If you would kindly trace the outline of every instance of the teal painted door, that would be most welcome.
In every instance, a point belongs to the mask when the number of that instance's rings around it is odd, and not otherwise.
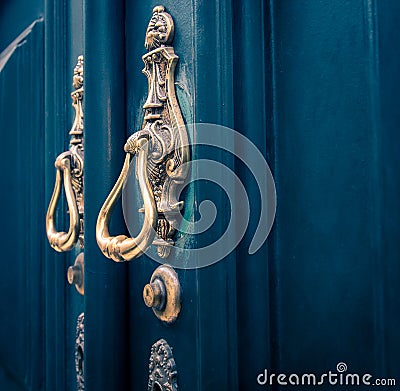
[[[272,385],[258,385],[257,376],[266,373],[313,373],[318,376],[337,369],[337,363],[346,363],[349,373],[372,373],[373,379],[398,378],[398,309],[399,247],[397,242],[399,211],[397,197],[400,183],[396,175],[399,141],[397,100],[399,55],[391,49],[399,13],[397,2],[335,1],[217,1],[166,1],[162,3],[175,19],[176,31],[174,47],[179,57],[177,89],[185,110],[186,121],[214,123],[232,127],[253,141],[268,160],[275,178],[277,194],[277,212],[274,227],[265,245],[254,256],[247,253],[260,213],[259,190],[252,175],[240,161],[210,149],[193,147],[193,157],[215,159],[234,169],[240,176],[252,200],[249,229],[240,245],[223,261],[201,270],[178,270],[183,292],[182,314],[174,325],[166,327],[142,303],[142,288],[158,264],[145,257],[125,265],[114,265],[102,258],[94,243],[90,258],[92,273],[101,270],[104,282],[92,281],[100,290],[108,277],[105,271],[121,272],[117,309],[112,301],[92,318],[91,328],[98,328],[99,321],[122,307],[130,309],[118,321],[119,343],[127,338],[130,342],[119,350],[119,382],[128,378],[130,389],[145,389],[148,378],[148,361],[152,344],[162,337],[171,344],[177,365],[179,386],[184,390],[285,389],[272,378]],[[103,99],[88,101],[87,126],[97,130],[91,136],[96,149],[87,153],[91,171],[99,167],[99,144],[108,161],[100,168],[107,178],[94,178],[88,188],[96,200],[93,204],[93,220],[115,180],[122,164],[122,142],[141,126],[141,109],[147,93],[146,78],[141,74],[144,34],[155,0],[145,5],[128,2],[102,8],[98,18],[91,18],[98,3],[88,1],[86,48],[88,52],[88,93]],[[219,236],[226,226],[230,213],[225,199],[211,184],[200,181],[194,185],[193,209],[208,197],[217,205],[218,217],[207,239]],[[98,372],[116,359],[88,344],[88,371]],[[99,378],[87,385],[98,389],[104,380]],[[104,337],[109,326],[105,325],[97,337]],[[116,222],[115,229],[124,229],[124,223]],[[101,351],[104,361],[95,361]],[[92,295],[93,308],[98,297]],[[101,39],[93,32],[101,30]],[[98,81],[99,63],[102,77]]]
[[[371,383],[394,378],[399,384],[400,260],[399,224],[400,219],[399,130],[400,53],[396,49],[400,11],[398,1],[359,0],[351,1],[166,0],[163,4],[175,21],[174,49],[179,58],[176,75],[176,91],[186,123],[211,123],[234,128],[257,146],[270,166],[275,180],[277,203],[275,223],[265,244],[252,256],[248,252],[261,212],[261,192],[251,171],[235,155],[199,145],[192,146],[192,158],[216,160],[239,175],[251,201],[249,225],[243,240],[220,262],[195,270],[176,268],[182,288],[182,309],[177,321],[167,327],[143,304],[142,293],[158,263],[146,256],[119,265],[103,256],[97,245],[95,227],[99,210],[121,171],[126,138],[141,127],[148,85],[142,74],[145,32],[156,2],[83,0],[70,2],[48,1],[25,5],[26,15],[19,17],[16,8],[8,19],[21,21],[20,27],[5,34],[3,49],[27,27],[31,26],[10,56],[0,56],[1,118],[4,163],[1,205],[3,210],[1,267],[5,274],[0,286],[0,390],[75,390],[74,356],[76,316],[85,311],[85,390],[146,390],[151,346],[162,338],[170,344],[176,362],[178,390],[282,390],[290,386],[278,383],[278,374],[314,374],[319,381],[323,373],[371,374]],[[85,58],[85,292],[83,299],[66,281],[65,270],[76,254],[60,255],[51,250],[46,240],[44,218],[54,181],[54,160],[67,146],[72,114],[69,98],[74,63],[81,52]],[[218,239],[230,222],[231,206],[224,192],[216,185],[200,179],[183,195],[188,215],[198,220],[202,200],[213,200],[217,211],[216,221],[204,235],[189,238],[194,249]],[[127,233],[120,205],[116,207],[111,224],[112,233]],[[250,158],[248,151],[225,134],[215,136],[219,142]],[[366,384],[356,387],[339,385],[338,389],[371,389]],[[189,134],[192,140],[201,138],[199,127]],[[291,385],[292,389],[313,389],[312,385]],[[337,364],[345,363],[348,371],[338,372]],[[59,220],[62,225],[66,207],[59,210]],[[319,389],[331,389],[326,378]],[[380,389],[396,389],[387,385]],[[185,262],[178,257],[173,262]]]
[[[54,161],[57,156],[68,148],[68,135],[73,119],[73,109],[71,105],[72,75],[77,56],[83,53],[83,2],[78,0],[66,3],[55,1],[20,0],[0,3],[0,112],[1,132],[4,144],[3,153],[4,162],[7,167],[2,176],[1,202],[3,214],[1,233],[3,254],[0,260],[4,275],[0,286],[0,389],[5,391],[24,390],[76,390],[75,357],[75,337],[78,315],[85,310],[83,298],[73,287],[68,285],[66,277],[67,268],[74,262],[78,247],[69,253],[57,253],[51,249],[46,238],[45,219],[47,207],[54,185],[55,175]],[[61,230],[67,226],[68,218],[63,199],[57,212],[57,227]]]
[[[9,28],[14,35],[9,42],[1,40],[0,69],[0,109],[1,135],[4,143],[3,154],[4,169],[2,175],[2,188],[0,201],[2,206],[2,254],[1,258],[2,278],[0,285],[0,317],[1,321],[0,334],[0,389],[10,391],[24,390],[28,384],[34,389],[43,389],[45,373],[43,366],[44,362],[44,336],[42,332],[44,320],[44,296],[42,290],[43,280],[45,244],[42,234],[38,232],[41,217],[45,207],[43,193],[45,178],[43,174],[44,157],[44,134],[43,125],[44,108],[42,104],[44,93],[42,80],[35,78],[42,73],[43,63],[43,22],[36,10],[31,10],[33,18]],[[41,193],[33,192],[33,186],[43,189]],[[0,26],[8,25],[6,21],[1,17]],[[32,356],[38,359],[34,362],[30,361]]]

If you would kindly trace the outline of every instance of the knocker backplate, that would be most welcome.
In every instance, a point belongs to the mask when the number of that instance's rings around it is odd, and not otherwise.
[[[172,44],[174,36],[174,23],[171,15],[166,12],[163,6],[158,6],[153,9],[153,13],[146,32],[145,47],[149,52],[142,56],[144,64],[143,72],[148,78],[148,91],[147,98],[143,106],[144,118],[142,126],[128,138],[124,148],[126,154],[121,173],[99,212],[96,227],[96,238],[99,246],[105,256],[117,262],[127,261],[140,256],[148,249],[151,244],[156,245],[159,257],[165,258],[169,256],[184,203],[178,200],[180,189],[188,173],[188,165],[190,154],[187,131],[175,93],[175,69],[178,59]],[[139,211],[145,214],[139,234],[135,235],[134,229],[127,224],[131,237],[122,234],[111,237],[109,230],[109,223],[113,209],[121,194],[127,178],[131,161],[136,162],[136,177],[143,204]],[[135,198],[131,195],[129,203]]]
[[[153,243],[158,246],[158,255],[163,258],[168,257],[178,221],[177,216],[183,207],[183,202],[177,202],[177,187],[182,184],[187,175],[187,169],[185,165],[189,158],[188,135],[175,93],[175,68],[179,58],[175,53],[172,45],[174,34],[174,24],[171,16],[161,6],[155,7],[146,33],[145,46],[150,52],[142,57],[145,66],[142,72],[148,77],[148,96],[143,108],[145,113],[142,130],[133,134],[128,140],[127,145],[133,145],[138,137],[147,136],[150,144],[147,166],[147,172],[157,207],[158,216],[157,229],[157,236]]]

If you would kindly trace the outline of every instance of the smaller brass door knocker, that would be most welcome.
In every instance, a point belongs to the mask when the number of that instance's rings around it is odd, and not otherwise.
[[[71,93],[72,105],[75,110],[75,118],[69,134],[70,138],[69,150],[60,154],[55,161],[56,175],[53,193],[48,208],[46,216],[46,231],[48,240],[52,248],[59,252],[64,252],[72,250],[79,243],[81,250],[84,246],[84,194],[83,190],[84,178],[84,144],[83,133],[84,127],[83,100],[84,88],[83,84],[84,80],[84,63],[83,56],[79,56],[77,63],[74,69],[73,82],[74,91]],[[68,269],[68,282],[75,285],[78,292],[82,295],[84,294],[84,256],[81,252],[75,260],[75,264]],[[57,231],[55,224],[55,217],[57,205],[61,194],[62,186],[64,186],[65,194],[68,207],[69,221],[69,227],[67,232]]]
[[[145,113],[142,128],[128,138],[124,148],[126,155],[120,176],[103,205],[98,216],[96,231],[97,243],[105,256],[117,262],[128,261],[141,255],[152,243],[157,245],[158,256],[167,258],[174,243],[173,239],[183,202],[177,200],[177,188],[187,176],[189,156],[188,137],[186,129],[175,93],[175,69],[178,59],[172,44],[174,36],[174,23],[170,14],[166,12],[163,6],[158,6],[153,9],[153,14],[146,31],[145,47],[149,52],[142,57],[145,65],[143,72],[148,77],[148,96],[143,108]],[[136,172],[144,206],[140,209],[144,214],[144,223],[138,235],[132,238],[124,235],[111,236],[109,232],[109,223],[113,209],[122,191],[128,172],[132,156],[136,156]]]
[[[46,231],[49,242],[52,248],[59,252],[68,251],[75,247],[78,241],[83,249],[84,233],[84,209],[83,186],[84,161],[83,122],[83,109],[82,104],[84,91],[83,82],[83,56],[79,56],[77,64],[74,70],[73,83],[74,90],[71,94],[72,104],[75,110],[75,119],[69,133],[70,137],[70,141],[69,150],[60,154],[55,161],[56,175],[55,183],[53,193],[48,208],[46,219]],[[62,183],[64,186],[69,215],[69,228],[67,232],[58,232],[55,226],[55,216],[57,204],[61,193]]]

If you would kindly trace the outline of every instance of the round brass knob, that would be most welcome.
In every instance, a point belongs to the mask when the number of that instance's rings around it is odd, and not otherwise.
[[[168,265],[162,265],[155,270],[152,276],[149,284],[146,284],[143,290],[143,298],[146,306],[152,309],[155,315],[161,320],[167,323],[171,323],[175,321],[179,314],[181,307],[181,291],[178,276],[172,267]]]
[[[75,265],[69,267],[67,273],[67,278],[70,285],[75,284],[81,285],[82,281],[82,271],[80,266],[75,266]]]
[[[144,287],[143,294],[143,298],[145,303],[147,307],[154,308],[161,311],[165,308],[165,304],[166,294],[165,286],[160,279],[155,279],[152,283],[148,284]]]
[[[67,279],[69,284],[71,285],[75,284],[75,286],[78,292],[82,295],[84,294],[84,254],[80,253],[77,257],[75,261],[74,265],[69,267],[67,273]]]

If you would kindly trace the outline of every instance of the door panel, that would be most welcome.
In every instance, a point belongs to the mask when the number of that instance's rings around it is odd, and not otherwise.
[[[381,223],[377,230],[380,235],[380,257],[378,263],[383,284],[381,288],[382,296],[378,304],[382,309],[381,313],[383,318],[380,331],[384,333],[384,342],[385,372],[389,375],[398,374],[398,351],[400,344],[400,334],[396,331],[399,323],[399,311],[400,299],[397,282],[400,275],[398,232],[398,226],[397,222],[400,215],[398,196],[400,186],[397,173],[397,168],[400,164],[398,127],[400,122],[400,114],[396,104],[399,100],[399,89],[400,83],[398,73],[400,62],[400,56],[392,49],[391,40],[398,38],[398,27],[400,11],[399,4],[394,2],[375,4],[375,33],[373,42],[376,46],[374,70],[378,84],[375,88],[376,98],[379,108],[376,135],[378,146],[379,169],[377,174],[380,179],[378,184],[382,189],[381,194],[378,199],[380,206]]]
[[[44,163],[44,143],[45,135],[43,125],[44,119],[43,102],[43,21],[39,19],[34,21],[0,54],[0,117],[3,144],[2,157],[5,166],[2,175],[3,190],[1,194],[2,216],[1,232],[2,242],[2,255],[1,259],[2,279],[0,286],[0,316],[2,324],[0,331],[0,384],[2,389],[11,390],[24,390],[30,385],[39,391],[44,388],[43,352],[44,306],[43,278],[45,246],[43,239],[43,229],[40,223],[45,209],[43,194],[34,190],[43,188],[44,178],[41,174]],[[38,357],[36,361],[31,360],[32,356]]]
[[[398,157],[387,152],[389,138],[392,144],[399,146],[397,111],[386,106],[381,99],[391,93],[400,80],[389,64],[380,42],[389,40],[386,22],[393,23],[392,15],[398,14],[398,5],[371,1],[310,3],[301,1],[274,4],[275,38],[276,131],[275,136],[277,165],[275,171],[279,204],[274,235],[274,271],[279,284],[274,292],[275,308],[276,346],[275,366],[281,370],[303,372],[311,368],[319,373],[334,367],[340,361],[346,362],[350,370],[359,373],[369,372],[377,376],[394,376],[397,372],[389,371],[386,356],[399,347],[386,342],[387,319],[397,325],[399,321],[397,311],[393,311],[396,304],[386,294],[393,289],[387,277],[399,278],[397,265],[399,247],[389,239],[396,229],[386,221],[398,220],[397,208],[387,211],[386,204],[392,206],[400,185],[394,176],[386,179],[385,170],[391,171],[398,163]],[[380,73],[391,80],[392,88],[380,83]]]
[[[129,307],[127,303],[129,293],[127,287],[127,265],[114,263],[103,256],[96,243],[95,224],[100,208],[118,177],[123,161],[123,146],[125,142],[125,83],[124,6],[122,1],[111,2],[107,1],[85,1],[86,23],[85,46],[86,69],[85,86],[85,162],[86,172],[95,174],[85,176],[85,192],[86,218],[90,223],[86,225],[85,242],[86,278],[85,310],[86,386],[88,390],[122,390],[129,389],[129,373],[128,369],[130,353],[128,344],[130,328],[128,321]],[[111,232],[123,232],[124,228],[121,209],[116,208],[111,224]]]
[[[146,390],[151,346],[162,338],[171,346],[178,373],[178,390],[243,390],[260,388],[256,377],[266,369],[275,373],[321,373],[336,369],[337,362],[347,363],[349,373],[371,373],[375,377],[397,377],[399,358],[399,227],[399,115],[398,107],[400,56],[395,49],[400,11],[397,1],[359,0],[355,1],[167,0],[162,4],[175,20],[174,49],[179,58],[175,76],[177,97],[186,123],[214,123],[234,128],[257,146],[271,166],[276,184],[278,208],[271,236],[257,253],[250,255],[248,249],[255,232],[262,202],[257,183],[248,168],[231,154],[206,146],[192,145],[190,158],[216,160],[238,174],[251,201],[251,219],[243,240],[222,262],[194,270],[176,267],[182,290],[182,308],[176,323],[164,325],[143,302],[142,291],[159,264],[146,255],[127,263],[116,263],[104,257],[97,246],[95,227],[99,211],[122,169],[125,139],[141,128],[148,84],[142,72],[145,32],[157,1],[55,0],[29,2],[3,38],[7,44],[34,22],[0,59],[0,115],[4,145],[3,204],[3,281],[0,285],[0,388],[6,390],[76,390],[74,352],[77,315],[85,311],[85,386],[87,390]],[[52,250],[45,237],[45,211],[54,186],[54,159],[68,148],[68,133],[74,117],[70,97],[73,69],[79,54],[84,54],[85,182],[85,297],[80,296],[66,281],[67,267],[73,264],[79,248],[63,255]],[[202,201],[212,199],[218,214],[214,225],[202,235],[182,234],[181,240],[194,249],[218,239],[229,225],[231,206],[224,192],[209,180],[192,182],[183,193],[186,219],[198,220]],[[111,220],[111,234],[128,234],[119,203]],[[237,144],[228,135],[215,133],[215,142],[242,152],[246,146]],[[65,200],[61,200],[57,215],[58,227],[65,227],[68,221]],[[174,252],[170,261],[180,267],[188,260],[182,251]],[[201,139],[200,126],[188,127],[190,141]],[[6,2],[1,11],[15,9]],[[267,389],[285,389],[275,384]],[[142,205],[131,203],[134,211]]]

